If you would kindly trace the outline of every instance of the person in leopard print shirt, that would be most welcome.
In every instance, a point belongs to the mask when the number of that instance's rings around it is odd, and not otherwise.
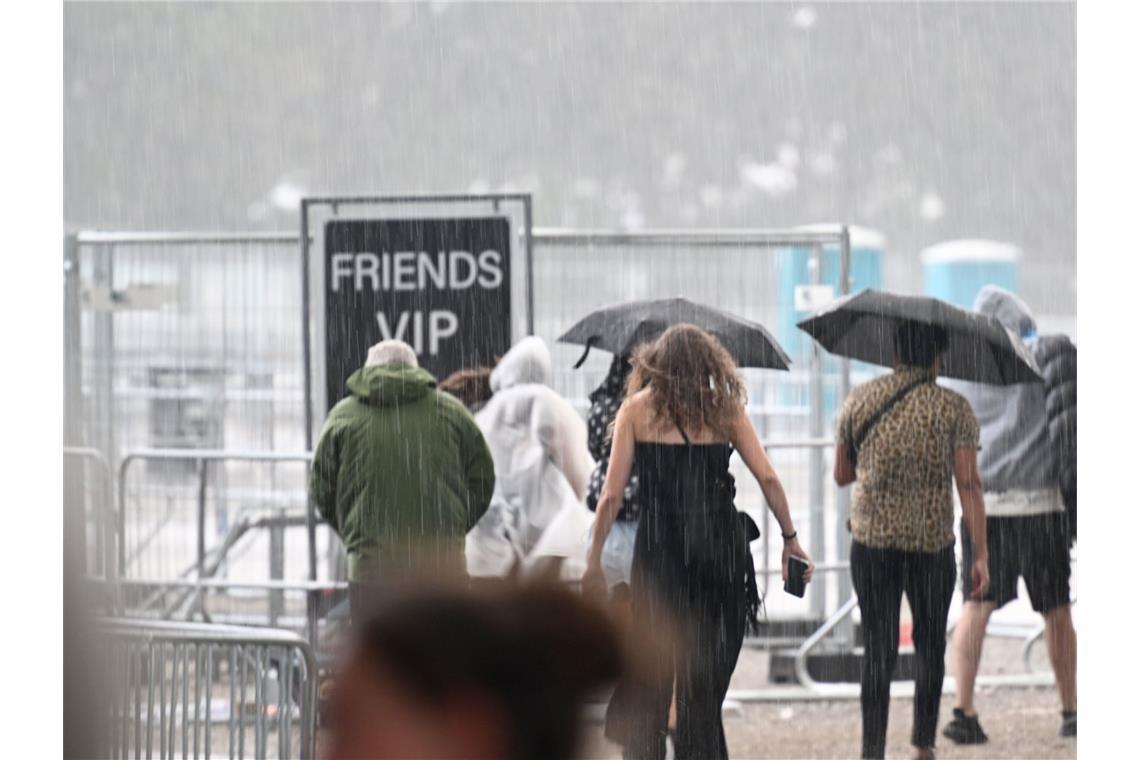
[[[904,321],[895,335],[896,370],[856,388],[847,398],[838,417],[834,478],[839,486],[856,483],[849,526],[853,536],[850,555],[851,573],[864,627],[865,652],[862,665],[863,758],[882,758],[885,754],[891,676],[898,654],[900,605],[905,592],[912,612],[916,667],[912,745],[915,758],[932,758],[944,677],[947,619],[956,579],[953,485],[957,485],[966,523],[978,552],[970,572],[977,595],[984,592],[989,583],[983,495],[977,460],[980,438],[978,419],[964,397],[935,383],[949,338],[940,326]]]

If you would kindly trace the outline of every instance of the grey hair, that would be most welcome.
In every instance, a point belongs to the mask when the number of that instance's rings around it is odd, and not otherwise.
[[[365,366],[367,367],[394,364],[400,364],[415,367],[419,366],[415,352],[407,343],[397,340],[385,340],[372,346],[369,350]]]

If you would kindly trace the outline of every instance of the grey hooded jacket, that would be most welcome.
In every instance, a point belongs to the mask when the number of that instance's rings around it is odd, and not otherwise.
[[[986,492],[997,493],[1016,490],[1042,490],[1058,487],[1057,462],[1050,439],[1045,384],[1034,382],[1005,386],[995,386],[957,381],[943,381],[946,385],[961,393],[971,404],[981,427],[981,448],[978,463],[983,486]],[[1013,293],[995,286],[987,286],[980,291],[974,303],[975,311],[995,318],[1026,341],[1027,346],[1037,355],[1036,323],[1027,305]]]

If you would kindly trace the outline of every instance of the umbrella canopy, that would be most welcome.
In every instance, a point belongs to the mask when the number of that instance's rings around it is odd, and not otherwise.
[[[672,325],[683,323],[692,324],[712,334],[717,338],[739,366],[788,370],[790,359],[769,332],[761,325],[726,312],[681,298],[629,302],[595,311],[577,323],[559,338],[560,342],[585,345],[587,349],[575,366],[580,366],[593,346],[620,355],[628,355],[641,343],[654,340]]]
[[[962,309],[935,298],[922,296],[906,296],[870,289],[837,299],[811,317],[798,323],[798,327],[809,334],[831,353],[884,366],[893,366],[895,362],[895,335],[901,324],[908,322],[942,327],[948,334],[948,348],[941,361],[940,374],[947,377],[995,385],[1005,385],[1042,380],[1033,357],[1021,340],[995,319]]]

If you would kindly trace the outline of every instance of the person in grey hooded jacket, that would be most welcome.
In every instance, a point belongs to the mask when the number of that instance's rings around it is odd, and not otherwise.
[[[985,493],[990,587],[980,601],[970,601],[970,578],[963,574],[963,609],[953,639],[953,664],[957,682],[955,716],[943,731],[944,736],[962,745],[987,742],[973,704],[974,688],[986,628],[991,612],[1017,597],[1019,576],[1024,579],[1033,609],[1044,615],[1046,641],[1062,704],[1062,736],[1076,735],[1076,639],[1070,604],[1070,538],[1074,531],[1076,488],[1076,349],[1065,336],[1037,336],[1035,320],[1027,305],[1014,294],[997,286],[985,286],[973,304],[976,311],[995,318],[1026,342],[1041,369],[1046,382],[999,387],[955,381],[953,385],[970,403],[980,423],[982,446],[978,462]],[[963,530],[963,568],[971,565],[972,545]]]

